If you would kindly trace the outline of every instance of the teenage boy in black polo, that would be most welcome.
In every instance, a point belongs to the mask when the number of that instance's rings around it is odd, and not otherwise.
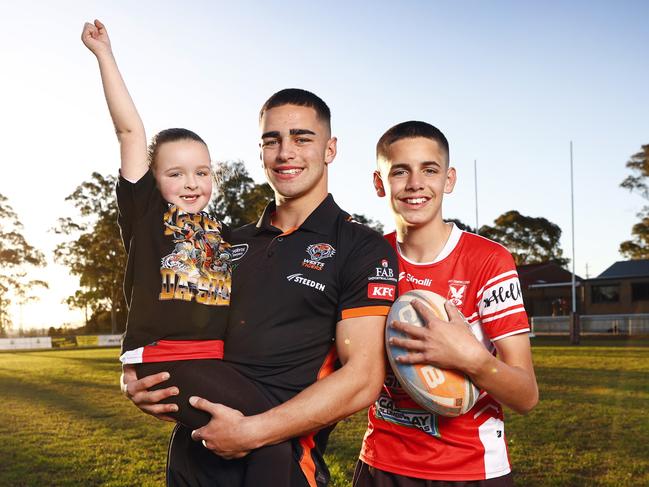
[[[336,139],[330,135],[330,114],[325,102],[307,91],[290,89],[277,92],[263,106],[259,116],[262,131],[261,154],[267,179],[275,191],[275,202],[270,204],[256,225],[248,225],[235,233],[242,243],[234,249],[237,266],[234,275],[230,324],[225,346],[225,358],[258,384],[278,406],[262,414],[245,418],[237,411],[196,398],[191,403],[214,416],[208,425],[193,432],[194,440],[202,440],[203,445],[224,458],[238,458],[255,448],[293,438],[295,457],[292,485],[325,486],[329,476],[321,456],[333,423],[369,405],[379,393],[384,372],[383,333],[385,318],[396,292],[396,259],[390,246],[376,233],[356,223],[337,206],[327,191],[327,167],[336,156]],[[236,462],[225,463],[188,439],[187,431],[178,427],[170,448],[169,479],[173,485],[236,484]],[[128,396],[144,411],[159,416],[172,409],[156,402],[175,391],[147,393],[146,388],[163,380],[162,375],[138,380],[127,371],[125,382]]]

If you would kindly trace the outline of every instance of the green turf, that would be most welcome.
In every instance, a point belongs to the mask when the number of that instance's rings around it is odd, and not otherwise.
[[[132,486],[163,485],[167,439],[172,426],[141,414],[118,393],[117,349],[0,353],[0,392],[4,400],[0,423],[0,486]],[[546,339],[534,338],[534,357],[542,400],[535,410],[525,417],[509,413],[506,420],[510,452],[518,486],[649,486],[649,340],[583,340],[579,347],[570,347],[565,339]],[[335,487],[347,486],[366,424],[365,413],[360,413],[340,423],[331,439],[327,456]]]

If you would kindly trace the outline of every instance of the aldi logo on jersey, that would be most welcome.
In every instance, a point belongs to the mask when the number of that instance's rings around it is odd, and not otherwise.
[[[457,307],[461,307],[463,305],[466,298],[466,291],[471,281],[448,280],[449,290],[447,296],[447,300],[452,304]]]
[[[373,283],[369,283],[368,286],[368,291],[367,296],[371,299],[378,299],[394,301],[396,292],[396,286],[392,285],[381,284]]]

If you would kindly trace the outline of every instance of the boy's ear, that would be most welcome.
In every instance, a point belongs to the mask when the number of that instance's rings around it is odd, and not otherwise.
[[[386,194],[385,191],[382,179],[381,178],[380,172],[378,170],[373,172],[373,181],[376,192],[377,192],[377,196],[381,197],[385,197]]]
[[[450,167],[447,172],[447,177],[444,188],[444,193],[449,194],[453,191],[457,178],[456,172],[455,168],[451,167]]]

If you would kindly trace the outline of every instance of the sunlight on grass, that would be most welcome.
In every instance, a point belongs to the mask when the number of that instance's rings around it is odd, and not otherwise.
[[[119,367],[117,349],[43,351],[24,353],[0,353],[0,387],[4,401],[0,423],[0,486],[155,486],[164,484],[164,470],[167,442],[172,426],[142,414],[120,395],[118,388]],[[649,347],[636,344],[586,343],[578,348],[552,342],[534,342],[534,358],[541,395],[540,404],[528,415],[523,417],[510,412],[506,414],[507,435],[517,486],[626,486],[649,485],[649,422],[646,418],[649,395]],[[327,457],[334,487],[348,486],[367,423],[365,411],[341,422],[331,437]]]

